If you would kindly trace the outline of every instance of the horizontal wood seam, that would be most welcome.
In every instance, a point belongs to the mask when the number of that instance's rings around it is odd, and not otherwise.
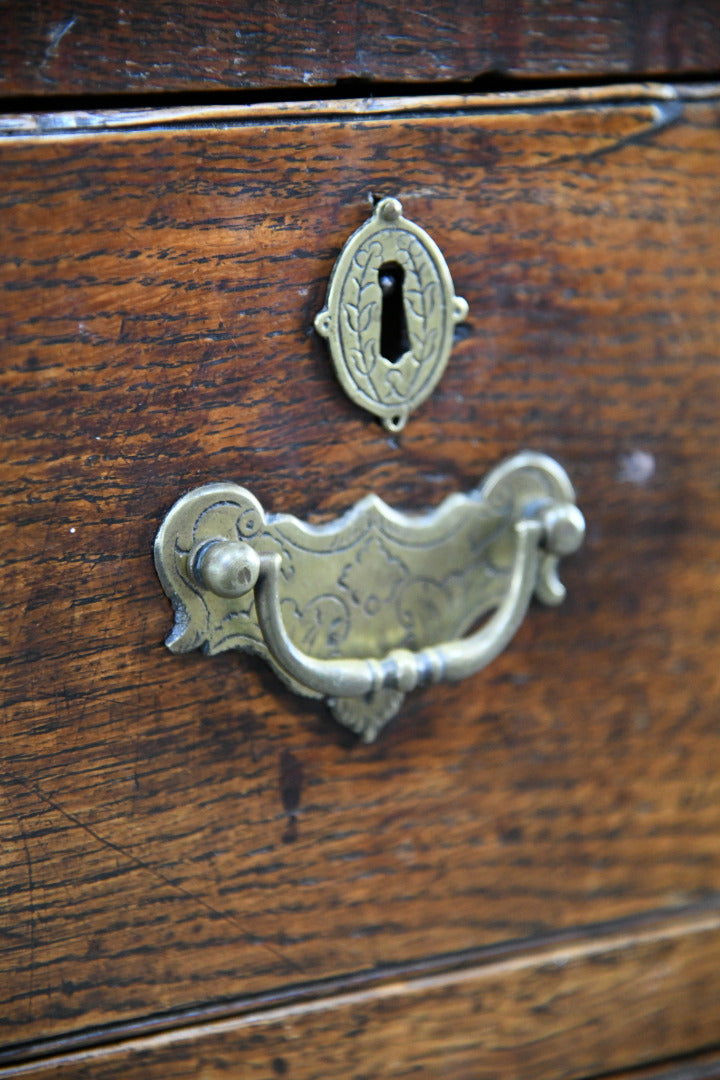
[[[635,1080],[716,1080],[720,1074],[720,1043],[711,1047],[707,1047],[699,1053],[700,1060],[694,1055],[691,1059],[686,1056],[669,1058],[656,1061],[649,1065],[645,1064],[629,1070],[605,1072],[588,1077],[587,1080]]]
[[[324,993],[309,1000],[257,1007],[257,1002],[236,1003],[235,1011],[229,1015],[192,1020],[181,1026],[171,1026],[171,1018],[165,1018],[164,1029],[127,1038],[116,1028],[113,1042],[104,1044],[99,1040],[108,1032],[97,1031],[95,1044],[88,1043],[81,1049],[53,1054],[49,1043],[45,1045],[46,1054],[34,1054],[32,1049],[41,1050],[40,1045],[26,1047],[23,1061],[21,1047],[16,1048],[18,1056],[14,1064],[0,1066],[0,1079],[30,1075],[36,1068],[62,1067],[120,1054],[157,1051],[171,1044],[239,1032],[259,1025],[293,1020],[344,1007],[359,1007],[373,1002],[455,988],[539,967],[562,967],[574,961],[590,961],[621,956],[628,949],[670,943],[678,939],[720,930],[720,903],[691,914],[684,911],[651,925],[609,929],[596,937],[538,945],[514,955],[496,956],[469,966],[404,977],[400,972],[386,973],[361,988],[331,993],[325,983]],[[84,1032],[87,1041],[92,1037],[92,1032]]]
[[[256,121],[283,123],[321,119],[326,121],[407,115],[506,111],[520,109],[572,108],[595,105],[628,105],[642,102],[711,99],[720,96],[720,86],[713,82],[687,86],[673,83],[648,82],[592,87],[513,91],[485,94],[434,94],[392,97],[328,99],[219,105],[195,105],[101,109],[89,107],[66,110],[0,114],[0,138],[7,139],[47,138],[100,132],[166,129],[177,126],[249,123]]]

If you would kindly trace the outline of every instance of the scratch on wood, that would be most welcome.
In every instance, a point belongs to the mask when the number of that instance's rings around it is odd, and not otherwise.
[[[201,897],[169,878],[159,870],[125,849],[124,847],[104,837],[74,814],[66,810],[37,787],[19,776],[6,776],[3,780],[18,783],[31,792],[44,803],[95,839],[99,844],[129,860],[168,886],[200,905],[213,915],[230,923],[239,929],[247,943],[260,947],[269,952],[277,959],[296,971],[303,972],[302,966],[250,932],[233,916],[216,908]]]
[[[65,22],[56,23],[51,25],[48,35],[48,45],[45,51],[43,63],[47,63],[56,54],[61,41],[65,36],[73,27],[77,21],[77,17],[73,16]]]
[[[661,131],[673,125],[682,119],[684,111],[684,104],[679,100],[652,103],[652,121],[648,125],[644,125],[638,130],[617,139],[606,145],[584,154],[577,154],[578,159],[589,161],[607,156],[632,145],[642,145]]]
[[[34,882],[32,866],[32,859],[26,835],[20,814],[18,814],[17,820],[22,838],[26,859],[28,879],[29,912],[30,926],[30,953],[28,1007],[28,1022],[32,1022],[34,1018],[33,1008],[34,990],[35,946],[35,924],[36,914],[35,909]]]

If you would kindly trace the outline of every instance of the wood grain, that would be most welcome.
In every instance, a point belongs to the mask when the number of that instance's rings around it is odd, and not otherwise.
[[[707,73],[720,70],[720,10],[713,0],[649,0],[641,5],[621,0],[535,0],[519,5],[493,0],[478,4],[465,0],[429,0],[411,5],[365,0],[325,0],[323,4],[286,0],[217,4],[185,0],[159,0],[151,4],[128,0],[121,5],[93,0],[28,0],[23,5],[6,3],[0,9],[0,94],[6,96],[218,91],[332,85],[339,80],[358,79],[396,83],[428,81],[468,81],[483,76],[548,77]]]
[[[0,1069],[0,1080],[30,1076],[33,1080],[119,1080],[133,1075],[148,1080],[222,1080],[229,1076],[246,1078],[288,1076],[301,1080],[344,1080],[348,1077],[389,1080],[412,1077],[463,1080],[561,1080],[610,1074],[613,1070],[673,1056],[716,1043],[718,1012],[702,1005],[720,998],[720,923],[717,913],[692,921],[675,920],[633,936],[609,935],[578,945],[551,948],[480,966],[389,983],[382,987],[325,997],[294,1005],[251,1011],[213,1023],[194,1023],[184,1029]],[[638,1075],[656,1080],[713,1080],[717,1059],[693,1069],[655,1069]]]
[[[718,102],[630,100],[624,103],[475,109],[396,116],[211,122],[8,139],[0,163],[3,490],[0,521],[5,576],[3,636],[1,1010],[6,1044],[400,962],[683,905],[717,895],[719,876],[718,581],[720,457],[717,440],[720,214]],[[172,620],[151,562],[152,539],[166,509],[190,486],[224,477],[249,485],[267,508],[323,521],[372,490],[398,507],[421,508],[474,485],[492,466],[525,446],[555,455],[573,478],[589,525],[588,543],[564,570],[569,599],[558,611],[534,609],[506,655],[469,683],[417,692],[378,746],[357,746],[318,707],[289,695],[260,663],[232,657],[171,656],[161,644]],[[471,314],[439,387],[398,440],[345,400],[312,327],[335,257],[349,233],[366,218],[371,195],[394,194],[439,243]],[[717,1005],[706,999],[696,1006],[704,1024]]]

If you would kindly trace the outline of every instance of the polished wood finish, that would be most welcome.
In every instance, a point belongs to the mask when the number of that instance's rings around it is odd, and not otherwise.
[[[8,138],[2,154],[2,540],[5,591],[2,755],[3,947],[0,1000],[6,1046],[451,952],[544,934],[716,897],[720,857],[717,570],[719,481],[717,345],[720,215],[718,100],[684,101],[669,91],[652,102],[626,90],[624,103],[507,107],[501,98],[447,113],[442,103],[361,121],[350,117],[203,120],[129,130]],[[572,475],[589,527],[587,545],[564,569],[570,597],[559,610],[534,609],[507,654],[469,683],[417,692],[376,747],[357,746],[318,705],[291,696],[260,663],[234,657],[171,656],[162,643],[172,617],[152,567],[151,546],[159,522],[179,493],[219,477],[249,484],[266,506],[317,521],[333,516],[370,490],[407,509],[434,505],[525,445],[555,455]],[[378,195],[394,194],[439,243],[471,314],[439,387],[399,438],[390,436],[343,397],[313,326],[337,252]],[[718,1020],[717,994],[694,1001],[698,1031]],[[713,936],[707,943],[708,964],[720,960]],[[578,1051],[590,1026],[578,1019]]]
[[[717,1013],[701,1004],[720,997],[720,916],[717,912],[688,919],[679,918],[628,933],[601,935],[590,941],[566,943],[459,969],[388,981],[381,985],[240,1013],[214,1022],[192,1021],[177,1031],[132,1038],[74,1053],[54,1053],[45,1061],[0,1068],[0,1080],[25,1076],[37,1080],[124,1080],[131,1075],[150,1080],[223,1080],[227,1077],[292,1077],[298,1080],[341,1080],[358,1075],[371,1080],[397,1080],[408,1077],[466,1080],[501,1077],[505,1080],[560,1080],[608,1074],[611,1070],[693,1050],[717,1041]],[[692,1069],[641,1072],[644,1080],[689,1080],[710,1080],[717,1076],[717,1059]]]
[[[149,3],[127,0],[120,5],[92,0],[27,0],[22,4],[4,4],[0,12],[0,94],[6,97],[21,95],[144,94],[151,92],[214,92],[245,88],[267,94],[269,88],[327,86],[353,79],[398,83],[460,81],[507,76],[540,78],[578,76],[646,75],[717,72],[720,68],[720,9],[714,0],[648,0],[641,5],[622,0],[539,0],[513,5],[501,0],[427,0],[411,5],[365,0],[328,0],[320,5],[303,0],[259,0],[255,3],[216,4],[177,0]]]

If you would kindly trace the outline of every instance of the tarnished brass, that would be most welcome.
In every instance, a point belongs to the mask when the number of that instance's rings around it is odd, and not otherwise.
[[[464,320],[469,309],[465,300],[455,295],[448,267],[438,246],[424,230],[403,216],[401,203],[393,197],[379,201],[370,219],[349,238],[338,257],[330,279],[326,306],[315,318],[315,328],[328,342],[337,377],[349,398],[379,418],[388,430],[397,431],[404,426],[410,412],[428,397],[444,372],[452,345],[455,325]]]
[[[578,549],[585,531],[568,476],[558,464],[544,455],[525,452],[500,465],[471,495],[452,495],[435,510],[417,516],[394,511],[372,494],[329,525],[312,526],[286,514],[267,515],[249,490],[228,482],[200,487],[181,498],[169,512],[155,539],[155,560],[159,577],[175,611],[175,625],[165,644],[177,654],[199,648],[211,654],[234,648],[262,655],[291,689],[309,697],[325,698],[339,721],[370,742],[399,708],[406,692],[422,684],[464,678],[483,668],[505,648],[522,622],[533,594],[546,604],[560,604],[566,592],[556,576],[559,558]],[[484,616],[488,621],[467,637],[461,636]]]

